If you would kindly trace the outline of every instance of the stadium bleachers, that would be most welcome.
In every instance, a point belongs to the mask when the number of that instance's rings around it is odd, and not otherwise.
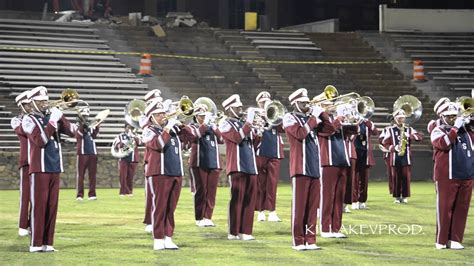
[[[474,88],[474,33],[434,33],[412,32],[388,32],[383,35],[389,39],[397,46],[401,48],[411,59],[416,60],[418,59],[423,61],[425,69],[425,75],[437,85],[445,88],[449,96],[454,96],[470,95]]]
[[[101,148],[109,148],[114,136],[120,132],[123,125],[124,108],[127,102],[134,98],[142,98],[149,88],[143,83],[143,79],[137,78],[126,65],[120,62],[119,58],[115,57],[106,40],[101,39],[90,23],[62,23],[42,21],[7,19],[0,19],[0,45],[21,48],[26,48],[31,50],[16,50],[5,48],[0,48],[0,93],[2,97],[0,107],[0,130],[2,137],[0,144],[0,149],[18,149],[18,141],[10,126],[10,118],[18,112],[13,99],[23,91],[41,85],[47,86],[51,100],[59,99],[62,91],[66,88],[73,88],[77,90],[81,98],[91,105],[91,117],[105,109],[111,109],[110,115],[102,126],[97,142]],[[68,110],[64,112],[71,121],[76,121],[76,112]],[[80,50],[81,53],[64,53],[53,49]],[[107,54],[96,54],[101,51],[107,52]],[[67,138],[68,142],[76,140]],[[40,51],[34,49],[46,49]]]

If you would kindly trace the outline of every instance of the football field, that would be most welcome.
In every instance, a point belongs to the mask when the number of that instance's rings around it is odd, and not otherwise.
[[[229,187],[218,188],[217,201],[213,220],[217,226],[213,228],[199,228],[194,224],[193,205],[193,198],[188,188],[183,188],[177,209],[175,213],[176,227],[173,240],[181,248],[177,250],[153,251],[153,241],[151,235],[144,232],[143,218],[144,208],[144,192],[142,188],[136,188],[134,198],[119,198],[118,189],[98,189],[98,201],[75,202],[75,190],[61,189],[54,247],[60,251],[53,253],[28,253],[29,238],[22,238],[17,235],[18,199],[19,191],[0,191],[0,255],[3,265],[87,265],[178,264],[182,265],[263,264],[305,265],[312,264],[405,264],[409,263],[424,264],[474,264],[474,219],[472,202],[464,240],[465,250],[438,250],[434,249],[436,212],[434,185],[430,182],[420,182],[412,183],[412,196],[407,204],[394,204],[385,182],[371,182],[369,186],[368,210],[356,210],[344,215],[342,232],[348,235],[348,239],[323,239],[318,236],[317,243],[323,250],[298,252],[291,249],[290,213],[291,191],[289,184],[279,184],[276,210],[283,221],[279,223],[261,222],[254,222],[254,234],[256,241],[227,241],[227,207],[229,196]]]

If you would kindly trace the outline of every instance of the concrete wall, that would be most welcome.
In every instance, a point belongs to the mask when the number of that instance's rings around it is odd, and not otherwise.
[[[385,5],[380,5],[379,10],[379,29],[381,32],[390,30],[403,31],[443,32],[474,32],[474,10],[448,9],[405,9],[389,8]]]
[[[119,186],[118,167],[117,160],[103,151],[99,156],[97,179],[97,187],[102,188],[117,188],[117,194]],[[19,185],[19,176],[17,166],[18,152],[3,152],[0,156],[0,190],[7,189],[18,189]],[[412,180],[427,180],[431,179],[433,165],[431,159],[431,151],[413,153]],[[75,172],[76,170],[76,155],[72,152],[67,152],[63,155],[64,167],[65,172],[61,174],[61,188],[75,188],[76,180]],[[382,154],[378,149],[375,153],[376,166],[371,169],[370,176],[370,180],[386,180],[386,172]],[[288,159],[289,155],[286,151],[286,158],[282,161],[281,166],[280,182],[288,183],[290,181],[289,176]],[[144,187],[143,162],[138,165],[134,181],[135,187]],[[223,169],[220,177],[219,186],[228,186],[228,179]],[[187,164],[185,161],[185,176],[183,179],[183,186],[189,187],[189,176]],[[221,162],[225,165],[225,156],[221,154]],[[87,178],[86,176],[85,186],[87,192]]]
[[[297,25],[290,26],[282,28],[282,29],[289,30],[296,30],[298,31],[311,33],[316,32],[330,33],[339,32],[339,19],[329,19],[327,20],[319,21],[315,22]]]

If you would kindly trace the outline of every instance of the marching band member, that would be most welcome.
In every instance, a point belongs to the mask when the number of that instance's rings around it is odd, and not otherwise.
[[[216,125],[211,123],[212,113],[209,113],[205,104],[194,106],[194,123],[190,123],[183,129],[187,134],[187,138],[190,143],[191,149],[191,154],[189,160],[189,169],[194,189],[194,204],[196,225],[200,227],[212,227],[216,225],[212,222],[212,216],[215,204],[216,194],[221,168],[218,145],[224,142]]]
[[[449,104],[440,110],[442,124],[434,128],[431,133],[431,141],[435,152],[434,175],[437,198],[437,221],[436,240],[435,247],[438,249],[464,249],[462,244],[474,183],[474,158],[472,154],[474,148],[473,144],[474,134],[472,125],[474,120],[472,116],[467,122],[465,117],[458,116],[458,109],[454,102]]]
[[[97,200],[95,187],[96,189],[97,157],[97,150],[95,140],[99,132],[99,125],[90,128],[89,126],[88,118],[90,114],[89,106],[86,104],[85,106],[81,106],[78,111],[78,119],[76,135],[77,168],[76,173],[77,182],[76,187],[77,191],[76,200],[82,201],[84,196],[84,179],[86,170],[88,171],[89,181],[89,185],[88,200]]]
[[[330,134],[323,132],[318,132],[318,136],[321,149],[321,165],[322,165],[320,206],[321,214],[320,218],[321,224],[321,237],[328,238],[347,238],[344,234],[340,232],[342,224],[342,219],[344,195],[347,175],[347,169],[350,165],[348,153],[348,148],[345,141],[345,136],[351,135],[356,133],[357,127],[353,125],[343,125],[347,115],[351,112],[352,107],[347,107],[347,105],[338,105],[336,118],[332,121],[335,131]]]
[[[257,186],[257,171],[254,147],[254,135],[252,131],[252,125],[255,115],[255,109],[249,108],[245,122],[238,120],[243,116],[242,103],[239,95],[235,94],[224,100],[222,104],[227,114],[228,118],[219,125],[219,129],[226,145],[226,173],[229,178],[231,197],[229,205],[229,214],[228,218],[229,228],[228,240],[252,240],[256,239],[252,235]]]
[[[120,186],[119,195],[122,197],[129,196],[133,196],[133,185],[136,168],[139,161],[139,156],[138,147],[140,143],[139,139],[133,132],[133,127],[126,122],[124,126],[124,131],[117,136],[114,140],[113,145],[117,150],[127,148],[133,148],[128,155],[120,159],[118,164],[119,168],[119,176]]]
[[[277,186],[280,175],[280,167],[281,161],[284,157],[283,141],[281,135],[284,131],[282,124],[262,130],[261,136],[257,136],[256,147],[257,145],[256,155],[257,155],[256,159],[258,172],[257,181],[258,187],[256,209],[258,212],[257,221],[265,221],[266,217],[264,211],[269,211],[268,220],[270,222],[279,222],[281,221],[276,212],[276,198]],[[257,95],[256,99],[259,109],[265,109],[265,104],[271,101],[270,94],[266,90]]]
[[[54,236],[57,212],[60,181],[60,174],[63,170],[61,150],[61,145],[59,141],[59,133],[64,133],[73,137],[76,129],[74,125],[69,122],[58,108],[54,107],[49,109],[47,90],[44,86],[40,86],[31,90],[30,95],[33,107],[33,112],[23,118],[21,126],[28,137],[29,149],[29,159],[30,165],[29,169],[31,186],[31,202],[32,206],[31,219],[31,237],[30,252],[38,252],[42,251],[49,252],[56,251],[53,247]]]
[[[320,182],[321,170],[320,150],[317,133],[322,132],[329,134],[333,133],[335,129],[330,122],[329,118],[322,108],[315,106],[311,108],[308,106],[309,100],[306,89],[300,88],[294,92],[289,96],[289,100],[294,109],[292,113],[285,114],[283,121],[283,126],[287,135],[290,146],[290,174],[292,185],[292,215],[291,219],[292,237],[292,248],[298,251],[307,250],[315,250],[320,248],[316,244],[317,211],[319,203]]]
[[[28,115],[32,110],[30,105],[31,101],[29,97],[29,91],[24,91],[15,98],[15,101],[21,112],[21,114],[11,119],[11,126],[17,135],[20,142],[20,153],[18,163],[18,167],[20,171],[20,196],[19,227],[18,232],[19,236],[25,236],[29,235],[30,219],[30,210],[31,206],[30,201],[30,181],[29,172],[28,149],[28,138],[21,125],[22,119]]]
[[[374,166],[375,163],[372,144],[370,140],[370,136],[376,136],[380,133],[373,123],[373,122],[367,119],[362,119],[358,124],[358,134],[355,139],[354,142],[357,154],[356,171],[353,181],[353,200],[352,209],[366,209],[367,207],[366,203],[368,194],[368,184],[370,167]]]
[[[175,225],[174,214],[177,205],[181,190],[183,171],[183,164],[181,156],[181,141],[179,136],[182,132],[178,126],[180,123],[175,119],[166,119],[164,106],[159,99],[155,99],[146,107],[145,114],[150,121],[150,125],[146,126],[143,132],[143,142],[148,149],[148,163],[146,168],[146,172],[153,197],[152,219],[154,244],[154,250],[175,249],[179,248],[172,240]]]
[[[383,141],[383,145],[390,151],[390,165],[392,166],[393,176],[393,197],[395,198],[394,203],[408,203],[408,197],[410,197],[411,167],[411,141],[421,141],[423,136],[411,127],[404,126],[406,117],[405,112],[401,109],[394,112],[393,114],[395,125],[391,127],[389,127],[385,134]],[[401,156],[399,154],[402,149],[402,139],[406,139],[405,153]]]
[[[153,201],[152,196],[151,189],[149,185],[148,177],[145,173],[144,187],[145,193],[145,211],[143,223],[145,224],[145,232],[152,233],[153,227],[151,217],[152,203]],[[163,101],[163,98],[161,96],[161,91],[158,89],[153,89],[144,96],[144,100],[147,106],[152,103],[154,99],[159,99],[159,101]],[[139,122],[140,127],[143,129],[149,124],[150,120],[144,115]],[[146,169],[148,162],[148,148],[145,146],[143,157],[144,157],[144,170],[146,173]]]

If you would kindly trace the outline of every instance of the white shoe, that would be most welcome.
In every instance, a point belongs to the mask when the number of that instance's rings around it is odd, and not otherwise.
[[[154,243],[153,248],[155,250],[164,250],[165,248],[165,246],[164,239],[154,239]]]
[[[29,235],[29,231],[27,229],[19,228],[18,233],[19,236],[27,236]]]
[[[97,197],[95,196],[90,196],[92,197],[88,197],[88,200],[92,201],[93,200],[97,200]]]
[[[321,232],[320,235],[321,237],[326,238],[333,238],[335,237],[333,233],[329,232]]]
[[[337,233],[333,233],[333,237],[336,238],[347,238],[347,236],[342,233],[338,232]]]
[[[292,246],[292,250],[293,249],[297,251],[303,251],[307,249],[308,248],[304,245],[299,245],[297,246]]]
[[[239,236],[235,235],[229,234],[227,238],[229,240],[240,240]]]
[[[41,245],[40,247],[30,246],[29,248],[29,252],[43,252],[43,248]]]
[[[395,204],[400,204],[401,202],[399,198],[396,198],[394,201]]]
[[[368,209],[367,205],[364,201],[364,203],[360,203],[359,205],[359,209]]]
[[[83,198],[82,197],[78,197],[77,196],[76,201],[83,201]]]
[[[49,245],[44,245],[42,246],[43,252],[56,252],[59,250],[54,249],[54,247]]]
[[[244,241],[248,241],[255,240],[255,237],[251,236],[253,235],[243,234],[239,234],[239,238]]]
[[[152,224],[147,224],[149,225],[146,225],[144,230],[146,231],[144,232],[151,233],[153,232],[153,225]]]
[[[206,218],[204,219],[206,227],[214,227],[216,226],[213,222],[212,220]]]
[[[258,211],[257,221],[265,221],[266,219],[265,215],[263,211],[259,212]]]
[[[452,240],[448,241],[447,247],[451,249],[458,250],[464,249],[464,246],[460,243],[456,241],[450,241]]]
[[[436,250],[437,249],[445,249],[448,247],[446,245],[442,245],[442,244],[435,243]]]
[[[271,222],[281,222],[281,220],[276,213],[276,211],[273,211],[269,213],[268,217],[268,221]]]
[[[171,237],[167,237],[166,235],[164,242],[165,249],[171,249],[176,250],[180,248],[173,242]]]
[[[135,196],[132,194],[127,194],[126,196],[131,197]]]
[[[353,202],[351,206],[352,209],[355,210],[359,209],[360,208],[359,203],[360,202]]]
[[[343,212],[346,213],[351,213],[351,211],[348,205],[347,204],[344,208]]]
[[[203,220],[200,220],[196,222],[198,227],[206,227],[206,222],[203,218]]]
[[[401,201],[402,203],[407,204],[408,202],[408,198],[402,198]]]
[[[321,249],[320,247],[315,244],[306,244],[306,249],[309,250],[317,250]]]

